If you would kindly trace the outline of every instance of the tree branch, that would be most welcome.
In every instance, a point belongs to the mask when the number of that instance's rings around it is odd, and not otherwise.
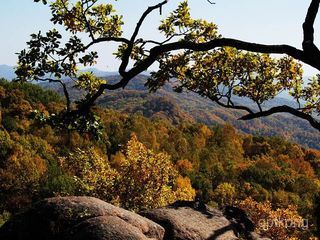
[[[298,60],[306,61],[306,57],[303,51],[289,45],[281,44],[283,45],[270,45],[247,42],[235,39],[227,38],[218,38],[220,39],[215,39],[205,43],[197,43],[185,41],[179,41],[159,46],[154,47],[151,51],[164,53],[166,52],[183,49],[187,49],[195,51],[206,51],[214,49],[220,47],[233,47],[240,50],[244,50],[252,52],[264,53],[277,54],[286,54]],[[318,67],[320,71],[320,66],[318,66]]]
[[[294,108],[290,107],[286,105],[282,105],[284,106],[277,106],[265,111],[254,113],[248,114],[238,119],[241,120],[249,120],[262,117],[269,116],[276,113],[289,113],[297,117],[307,120],[311,125],[313,127],[318,130],[320,130],[320,122],[319,122],[310,115],[306,113],[300,111]]]
[[[83,50],[85,50],[89,48],[91,46],[97,43],[105,42],[109,42],[111,41],[116,42],[120,42],[129,44],[130,41],[128,39],[120,37],[101,37],[99,38],[98,38],[94,40],[85,47],[87,48]]]
[[[303,31],[304,37],[302,45],[304,52],[308,55],[311,60],[312,61],[318,63],[316,64],[320,64],[320,51],[314,43],[314,23],[318,12],[320,0],[312,0],[310,5],[306,16],[305,21],[303,24]]]
[[[270,45],[253,43],[229,38],[223,38],[215,39],[205,43],[197,43],[185,41],[179,41],[156,46],[150,49],[150,55],[134,67],[127,72],[125,72],[133,46],[133,42],[135,39],[144,20],[149,13],[167,3],[165,0],[164,2],[149,8],[142,16],[129,42],[125,42],[129,45],[125,54],[121,65],[118,72],[123,76],[122,80],[113,85],[101,85],[100,88],[93,97],[95,99],[101,95],[105,89],[114,90],[112,89],[124,88],[130,79],[134,77],[150,67],[157,59],[158,57],[167,52],[176,50],[187,49],[195,51],[206,51],[221,47],[229,46],[242,50],[253,52],[276,54],[286,54],[296,59],[306,63],[320,70],[320,54],[316,54],[319,60],[315,61],[315,57],[311,56],[304,51],[289,45],[281,44],[283,45]],[[319,5],[319,0],[313,0],[309,9],[306,20],[306,26],[313,24]],[[90,99],[89,102],[93,102]]]
[[[303,44],[313,44],[314,40],[314,30],[313,26],[318,12],[319,6],[319,0],[312,0],[310,5],[306,16],[305,21],[303,24],[304,38]]]
[[[91,26],[86,16],[86,14],[90,7],[88,6],[86,10],[84,10],[82,16],[89,34],[91,39],[92,39],[93,42],[95,39]],[[84,9],[84,4],[86,3],[82,1],[82,9]],[[87,2],[86,4],[88,4]]]
[[[167,0],[164,1],[156,5],[149,7],[148,8],[142,15],[136,26],[136,27],[133,33],[126,49],[123,55],[121,65],[120,63],[119,71],[120,75],[124,77],[124,76],[126,72],[125,71],[128,65],[130,56],[133,49],[135,40],[137,36],[144,21],[148,15],[152,12],[157,9],[161,9],[163,5],[164,5],[169,1]]]
[[[71,108],[70,109],[71,105],[71,102],[68,90],[65,83],[60,80],[56,79],[46,78],[37,78],[36,81],[51,82],[55,82],[61,84],[62,87],[64,92],[64,95],[66,99],[67,112],[70,112]]]
[[[61,61],[62,62],[63,62],[71,56],[81,52],[83,52],[89,49],[89,48],[95,44],[103,42],[115,42],[129,43],[129,40],[125,38],[119,37],[101,37],[96,39],[95,39],[83,47],[78,49],[77,49],[64,57]]]
[[[207,97],[211,100],[215,102],[219,105],[225,108],[233,109],[237,110],[241,110],[246,111],[250,114],[254,114],[254,113],[250,108],[245,106],[241,106],[226,104],[220,101],[218,98],[214,97]]]
[[[146,70],[163,54],[170,51],[186,49],[197,51],[206,51],[221,47],[227,46],[234,47],[238,49],[256,52],[267,53],[287,54],[293,57],[302,61],[305,60],[304,52],[293,47],[288,45],[266,45],[247,42],[242,41],[234,39],[226,38],[222,38],[218,39],[215,39],[206,43],[197,43],[185,41],[179,41],[158,46],[156,46],[150,49],[150,55],[144,59],[138,64],[127,72],[126,72],[124,77],[117,83],[113,85],[105,84],[101,85],[98,91],[92,96],[87,101],[83,106],[83,108],[90,108],[90,104],[93,104],[96,99],[106,90],[113,90],[125,87],[131,79]],[[319,66],[318,66],[320,71],[320,64]]]

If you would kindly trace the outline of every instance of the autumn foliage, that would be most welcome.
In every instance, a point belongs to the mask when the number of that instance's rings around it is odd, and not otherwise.
[[[282,240],[293,239],[308,239],[308,236],[302,236],[306,233],[303,231],[309,227],[309,223],[307,219],[303,219],[299,214],[296,206],[290,205],[286,208],[281,208],[273,209],[272,205],[269,201],[262,203],[256,202],[251,198],[247,198],[239,203],[238,206],[247,212],[249,216],[256,226],[258,231],[263,235],[271,238],[272,239]]]
[[[279,238],[285,236],[296,236],[301,233],[308,237],[316,228],[318,204],[315,200],[320,187],[318,164],[320,154],[318,150],[307,149],[278,137],[264,137],[248,135],[236,131],[231,125],[217,126],[208,126],[196,123],[182,122],[174,124],[162,118],[149,119],[137,114],[128,115],[111,109],[95,107],[95,113],[99,115],[102,128],[99,140],[89,133],[80,134],[72,129],[57,129],[34,117],[34,110],[49,115],[62,107],[61,100],[58,96],[35,85],[11,83],[0,81],[1,98],[0,153],[0,211],[3,221],[12,213],[19,211],[33,202],[46,197],[72,195],[88,195],[97,197],[126,208],[134,210],[157,207],[169,204],[177,200],[193,200],[196,194],[205,202],[217,207],[244,202],[248,212],[257,221],[256,215],[263,213],[265,217],[301,217],[309,220],[309,228],[292,230],[280,229],[269,229],[265,234],[278,234]],[[253,209],[259,209],[259,214]]]

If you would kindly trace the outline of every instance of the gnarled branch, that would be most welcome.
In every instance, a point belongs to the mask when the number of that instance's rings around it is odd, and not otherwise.
[[[314,28],[313,26],[318,12],[320,0],[312,0],[311,4],[310,5],[306,16],[305,21],[303,24],[304,37],[303,44],[303,48],[305,44],[313,44],[314,42]]]
[[[161,11],[162,6],[166,4],[169,1],[167,0],[164,1],[156,5],[150,7],[144,12],[139,20],[133,33],[126,49],[123,55],[121,65],[120,63],[119,71],[120,75],[124,77],[126,72],[126,69],[128,65],[130,56],[132,52],[134,45],[135,40],[137,36],[144,21],[148,15],[152,12],[157,9],[160,9]]]
[[[242,120],[249,120],[262,117],[269,116],[276,113],[288,113],[300,118],[303,119],[307,120],[311,125],[311,126],[320,131],[320,123],[309,114],[302,112],[294,108],[290,107],[286,105],[281,106],[273,107],[268,110],[260,112],[254,113],[249,114],[244,116],[239,119]]]
[[[319,8],[320,0],[312,0],[310,5],[306,16],[305,21],[303,24],[303,33],[304,37],[302,45],[304,51],[308,56],[312,62],[316,62],[318,65],[320,61],[320,51],[314,43],[314,24]]]
[[[70,112],[71,108],[71,102],[68,90],[66,84],[62,81],[58,79],[46,78],[39,78],[37,79],[36,80],[36,81],[53,82],[59,83],[62,86],[64,94],[66,101],[67,112]]]

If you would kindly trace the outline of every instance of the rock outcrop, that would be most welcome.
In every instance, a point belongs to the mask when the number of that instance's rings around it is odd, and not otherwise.
[[[35,204],[29,209],[13,217],[0,228],[0,239],[3,240],[231,240],[238,239],[236,235],[239,229],[244,229],[247,234],[245,239],[258,240],[263,239],[253,232],[253,225],[250,225],[250,219],[246,219],[246,214],[232,207],[228,209],[225,213],[196,202],[181,201],[166,207],[144,211],[140,215],[114,206],[96,198],[88,197],[61,197],[46,199]],[[247,221],[242,221],[244,217]]]
[[[62,198],[52,198],[41,201],[25,212],[17,215],[3,225],[0,231],[0,239],[3,240],[95,240],[159,240],[163,239],[164,233],[164,229],[159,225],[137,214],[114,206],[98,199],[90,197],[64,197]]]
[[[224,216],[222,212],[204,205],[200,206],[193,202],[178,202],[170,206],[146,211],[145,211],[140,214],[159,224],[165,228],[165,233],[164,240],[227,240],[238,239],[234,233],[233,226]]]

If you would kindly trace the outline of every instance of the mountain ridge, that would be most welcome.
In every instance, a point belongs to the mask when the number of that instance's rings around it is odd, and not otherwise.
[[[12,80],[12,79],[16,78],[15,70],[15,66],[12,66],[4,64],[0,64],[0,78],[4,78],[8,80]],[[92,72],[95,76],[99,77],[103,77],[107,76],[116,75],[116,72],[108,72],[95,68],[87,68],[79,70],[79,72]]]
[[[8,80],[11,80],[15,78],[16,77],[15,70],[13,66],[11,66],[4,64],[0,64],[0,78],[4,78]]]

